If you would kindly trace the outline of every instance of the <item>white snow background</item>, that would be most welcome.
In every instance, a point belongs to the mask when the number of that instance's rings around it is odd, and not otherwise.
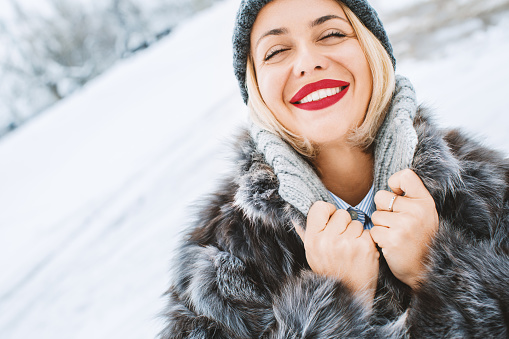
[[[167,38],[150,49],[122,62],[75,94],[0,141],[0,339],[49,338],[155,338],[163,323],[157,316],[164,306],[162,295],[168,285],[171,255],[188,220],[192,219],[191,203],[216,187],[218,179],[228,170],[229,142],[247,116],[231,66],[231,34],[238,0],[226,0],[185,22]],[[399,57],[398,73],[408,76],[414,83],[420,101],[428,103],[437,111],[437,121],[444,126],[459,126],[485,140],[486,144],[509,154],[507,97],[509,93],[509,15],[504,11],[485,27],[475,20],[434,33],[439,41],[425,58]],[[401,8],[421,1],[373,0],[383,17]],[[391,36],[416,24],[411,20],[386,23]]]

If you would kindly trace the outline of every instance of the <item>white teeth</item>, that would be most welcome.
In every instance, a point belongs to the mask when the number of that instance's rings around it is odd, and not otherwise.
[[[333,88],[321,89],[312,93],[311,93],[304,98],[300,101],[301,104],[306,103],[313,101],[317,101],[336,94],[340,92],[345,87],[335,87],[337,88]]]
[[[322,89],[318,91],[319,99],[323,99],[323,98],[327,97],[327,94],[325,89]]]

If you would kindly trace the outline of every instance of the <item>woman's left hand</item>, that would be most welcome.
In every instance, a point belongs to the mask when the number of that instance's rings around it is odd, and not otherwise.
[[[375,196],[375,203],[378,210],[372,214],[372,219],[374,226],[370,231],[373,240],[381,249],[392,273],[400,280],[415,290],[424,274],[424,260],[431,242],[438,229],[439,219],[434,200],[418,176],[410,168],[396,173],[388,181],[389,187],[395,192],[379,191]],[[396,193],[397,197],[391,202]]]

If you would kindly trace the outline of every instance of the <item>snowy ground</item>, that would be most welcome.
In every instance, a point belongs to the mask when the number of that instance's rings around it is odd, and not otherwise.
[[[75,95],[2,140],[0,144],[0,305],[0,337],[6,339],[49,338],[153,338],[162,326],[157,317],[164,303],[160,296],[167,286],[169,263],[172,251],[191,212],[188,205],[216,185],[217,178],[228,168],[228,141],[238,125],[246,120],[246,111],[240,97],[231,67],[231,31],[238,0],[226,0],[213,8],[188,21],[165,40],[152,48],[120,64]],[[398,73],[406,75],[414,82],[420,99],[436,108],[438,121],[445,126],[460,126],[484,138],[487,143],[509,154],[509,114],[506,106],[509,72],[509,11],[499,11],[476,23],[475,15],[449,25],[452,19],[428,31],[433,38],[426,40],[427,51],[423,54],[408,34],[423,34],[425,28],[416,28],[424,18],[422,12],[412,11],[412,6],[437,3],[432,0],[379,0],[373,2],[386,20],[399,56]],[[454,6],[434,8],[442,15],[454,16]],[[393,15],[405,11],[417,15],[413,20]],[[503,6],[507,1],[484,1],[492,6]],[[469,1],[457,0],[458,6]]]

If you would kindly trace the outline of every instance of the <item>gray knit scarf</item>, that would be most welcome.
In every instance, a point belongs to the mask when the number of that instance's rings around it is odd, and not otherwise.
[[[396,76],[396,88],[390,108],[375,140],[374,163],[374,180],[375,192],[379,190],[389,190],[387,182],[390,176],[399,171],[411,167],[415,150],[418,141],[416,132],[413,126],[413,122],[417,109],[415,91],[409,80],[401,76]],[[272,167],[279,180],[279,195],[306,216],[313,203],[317,201],[325,201],[334,204],[334,201],[316,173],[306,161],[290,145],[283,141],[280,137],[257,126],[252,123],[251,134],[259,152],[263,154],[267,163]]]

